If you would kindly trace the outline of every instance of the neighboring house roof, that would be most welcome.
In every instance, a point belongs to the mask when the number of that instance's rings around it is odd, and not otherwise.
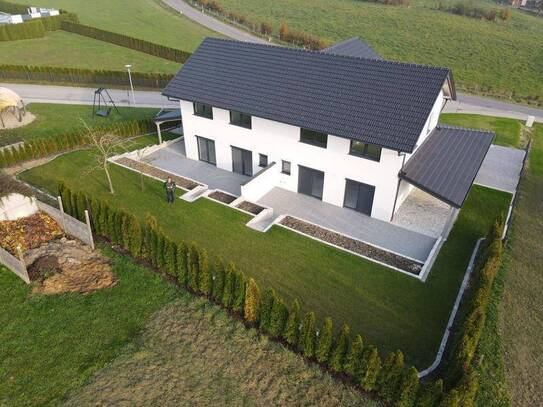
[[[399,173],[399,177],[445,202],[456,207],[461,207],[468,193],[495,136],[494,132],[467,129],[442,125],[435,128],[425,141],[413,154]]]
[[[368,44],[357,37],[354,37],[335,44],[327,48],[322,50],[323,53],[347,56],[363,58],[374,59],[383,59],[380,55],[375,52]]]
[[[412,152],[439,93],[449,76],[449,69],[379,60],[349,57],[291,48],[211,38],[206,38],[164,90],[162,94],[178,99],[201,102],[224,109],[241,111],[255,116],[301,127],[337,136],[361,141],[404,152]]]

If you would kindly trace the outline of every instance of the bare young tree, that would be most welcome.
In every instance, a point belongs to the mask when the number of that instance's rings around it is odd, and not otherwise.
[[[145,158],[147,151],[147,147],[136,150],[136,152],[137,160],[142,163],[146,162]],[[141,191],[144,192],[144,172],[140,170],[140,183]]]
[[[95,158],[96,165],[88,169],[88,173],[101,168],[105,172],[111,194],[115,194],[109,169],[109,158],[120,148],[124,146],[126,140],[112,133],[104,133],[97,129],[92,129],[83,121],[85,127],[87,131],[86,136],[88,140],[88,144],[92,147],[91,150]]]

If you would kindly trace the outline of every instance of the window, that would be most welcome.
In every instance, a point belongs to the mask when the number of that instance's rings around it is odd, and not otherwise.
[[[193,103],[194,115],[207,118],[209,119],[213,119],[213,113],[212,106],[210,105],[205,104],[196,102]]]
[[[201,137],[197,136],[198,148],[199,160],[206,162],[210,164],[216,165],[215,144],[213,140],[208,139]]]
[[[301,142],[314,145],[321,147],[326,148],[327,144],[327,134],[317,132],[301,128],[300,141]]]
[[[230,111],[230,124],[231,124],[251,129],[252,122],[252,118],[251,115],[235,111]]]
[[[282,173],[288,175],[292,174],[291,173],[291,163],[288,161],[286,161],[282,160]]]
[[[268,156],[263,154],[259,154],[259,166],[262,167],[267,167],[268,165]]]
[[[350,208],[367,215],[371,216],[372,209],[375,190],[374,186],[347,179],[346,182],[344,200],[344,207]]]
[[[351,140],[350,150],[350,154],[369,159],[376,161],[380,161],[381,151],[381,147],[371,144],[364,143],[359,141]]]

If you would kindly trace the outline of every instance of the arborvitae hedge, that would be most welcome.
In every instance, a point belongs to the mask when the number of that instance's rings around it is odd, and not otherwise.
[[[247,321],[251,323],[256,323],[258,320],[260,305],[260,291],[258,286],[254,279],[250,278],[247,284],[246,290],[244,310],[244,316]]]
[[[45,17],[28,20],[22,23],[16,24],[8,24],[0,25],[0,41],[10,41],[28,39],[39,38],[44,37],[46,31],[56,31],[61,29],[62,22],[67,22],[69,23],[78,22],[77,16],[75,14],[67,13],[63,13],[57,16]],[[0,1],[0,12],[2,5]],[[21,14],[26,14],[26,10]],[[20,13],[12,13],[16,15]]]
[[[28,5],[18,4],[10,2],[4,0],[0,0],[0,11],[3,12],[10,14],[26,14],[27,10],[30,6]]]
[[[14,80],[29,82],[47,82],[68,83],[82,85],[96,85],[128,86],[128,76],[126,71],[99,70],[40,66],[16,65],[0,65],[0,79],[7,81]],[[173,77],[171,74],[131,72],[132,81],[134,86],[148,88],[164,88]],[[2,35],[0,27],[0,36]]]
[[[74,33],[128,48],[176,62],[185,63],[191,54],[188,52],[168,47],[143,40],[128,36],[104,30],[67,21],[62,21],[61,26],[62,30]]]
[[[317,344],[316,348],[315,357],[319,363],[327,363],[329,358],[333,339],[333,333],[332,318],[328,317],[324,319],[321,329],[318,334]]]
[[[353,376],[356,380],[360,381],[361,366],[364,348],[364,344],[363,339],[361,335],[357,335],[354,340],[348,352],[345,360],[344,371],[347,374]]]

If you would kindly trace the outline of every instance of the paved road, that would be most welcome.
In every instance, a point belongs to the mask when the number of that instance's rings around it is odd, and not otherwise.
[[[235,39],[240,41],[260,43],[268,43],[264,40],[216,19],[197,10],[182,0],[162,0],[163,3],[183,14],[190,19],[212,30],[222,34],[227,37]]]

